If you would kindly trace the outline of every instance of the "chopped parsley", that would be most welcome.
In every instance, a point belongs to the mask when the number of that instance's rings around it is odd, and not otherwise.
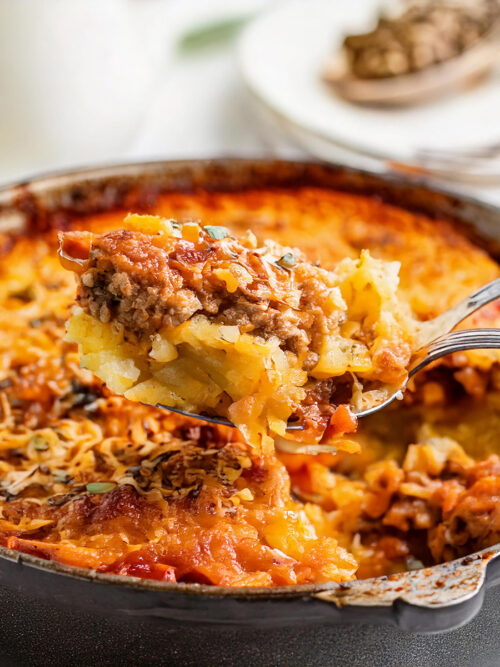
[[[204,229],[211,238],[215,240],[221,240],[229,236],[229,231],[226,227],[220,226],[205,226]]]
[[[296,266],[297,262],[295,256],[291,253],[289,252],[285,254],[277,261],[277,264],[283,268],[287,269],[291,269]]]
[[[112,482],[94,482],[86,484],[86,489],[88,493],[93,494],[102,494],[110,491],[115,488],[116,484]]]
[[[29,444],[32,444],[36,451],[45,451],[49,449],[49,444],[46,439],[42,436],[36,433],[30,440]]]

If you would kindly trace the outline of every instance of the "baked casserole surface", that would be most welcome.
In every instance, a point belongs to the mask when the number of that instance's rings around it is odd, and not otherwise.
[[[91,372],[81,367],[77,346],[65,340],[65,327],[74,298],[74,277],[60,266],[57,256],[57,230],[33,236],[0,235],[0,543],[11,548],[71,565],[151,579],[239,586],[269,586],[345,580],[387,574],[455,558],[499,541],[500,460],[496,454],[500,415],[499,352],[479,351],[455,354],[418,377],[402,403],[360,423],[357,434],[350,436],[360,449],[357,453],[291,454],[250,447],[236,430],[202,424],[132,402],[106,388]],[[448,222],[419,216],[364,197],[311,188],[281,190],[161,195],[150,213],[182,221],[202,220],[204,225],[223,226],[240,235],[249,229],[258,237],[299,248],[308,260],[330,270],[345,258],[357,259],[364,249],[375,259],[400,262],[400,291],[420,319],[429,319],[500,274],[498,264]],[[70,228],[101,233],[122,227],[125,210],[78,220]],[[494,302],[461,326],[499,326],[500,310]]]

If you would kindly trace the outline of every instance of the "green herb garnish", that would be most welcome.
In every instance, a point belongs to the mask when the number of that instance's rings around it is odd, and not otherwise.
[[[71,479],[71,477],[67,471],[57,469],[53,469],[52,472],[54,481],[57,483],[68,484]]]
[[[38,434],[35,434],[31,439],[29,443],[33,445],[34,449],[37,451],[45,451],[49,449],[49,444],[46,439],[42,436]]]
[[[177,220],[173,219],[168,219],[167,222],[171,223],[172,229],[172,233],[175,238],[182,238],[182,226]]]
[[[205,226],[204,229],[211,238],[215,240],[220,240],[225,238],[229,235],[229,231],[226,227],[220,226]]]
[[[291,253],[285,253],[277,262],[277,264],[283,268],[287,269],[291,269],[296,266],[297,262],[293,254]]]
[[[86,488],[87,492],[91,494],[102,494],[110,491],[115,488],[116,484],[112,482],[96,482],[92,483],[87,483]]]
[[[225,19],[201,25],[189,31],[182,36],[178,43],[178,48],[181,53],[188,53],[195,52],[208,47],[216,46],[227,43],[234,38],[242,27],[250,18],[250,16],[245,15]]]

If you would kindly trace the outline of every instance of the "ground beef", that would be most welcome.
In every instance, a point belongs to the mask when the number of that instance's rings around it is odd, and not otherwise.
[[[237,325],[241,331],[264,337],[276,336],[280,339],[282,348],[307,357],[307,365],[310,369],[317,363],[318,353],[309,349],[314,331],[324,328],[325,314],[317,303],[318,297],[325,289],[325,284],[316,277],[316,268],[302,261],[286,270],[277,263],[288,248],[273,246],[271,255],[244,245],[234,237],[214,240],[204,232],[197,243],[173,237],[163,239],[138,232],[121,230],[94,237],[73,232],[65,234],[63,246],[75,257],[85,257],[85,244],[88,252],[81,274],[77,300],[84,310],[102,322],[116,321],[123,325],[129,338],[139,340],[152,335],[165,326],[177,326],[198,312],[224,325]],[[301,258],[299,251],[294,251],[294,262]]]

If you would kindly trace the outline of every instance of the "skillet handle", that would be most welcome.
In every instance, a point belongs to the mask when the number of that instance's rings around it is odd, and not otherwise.
[[[481,609],[486,588],[500,583],[500,546],[451,562],[382,578],[355,581],[342,584],[334,588],[313,594],[315,598],[334,605],[346,614],[346,622],[379,623],[395,625],[406,631],[420,633],[434,633],[452,630],[469,622]]]

